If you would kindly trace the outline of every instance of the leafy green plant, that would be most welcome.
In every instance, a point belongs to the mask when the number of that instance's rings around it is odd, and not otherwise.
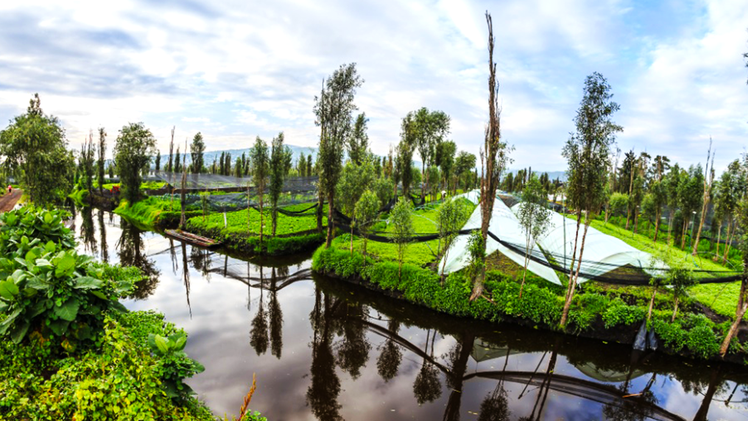
[[[183,379],[188,378],[205,370],[204,367],[199,363],[187,357],[183,350],[187,341],[187,336],[182,330],[166,337],[156,334],[149,334],[148,339],[148,344],[152,352],[159,357],[159,367],[157,371],[167,394],[171,398],[175,399],[179,398],[182,399],[187,397],[194,393],[188,384],[183,383]]]

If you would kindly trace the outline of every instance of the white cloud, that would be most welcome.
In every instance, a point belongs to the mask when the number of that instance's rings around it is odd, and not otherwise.
[[[740,2],[709,1],[702,16],[700,2],[676,9],[650,10],[627,0],[521,1],[436,0],[402,3],[318,1],[314,3],[286,0],[259,5],[242,2],[204,3],[158,3],[145,1],[53,3],[37,0],[26,2],[2,2],[0,20],[0,119],[22,113],[32,92],[40,92],[45,110],[61,117],[74,144],[90,129],[104,124],[112,134],[129,121],[143,121],[159,138],[159,146],[165,149],[172,124],[185,133],[204,132],[209,149],[218,149],[225,142],[248,146],[257,134],[267,138],[285,130],[289,142],[304,146],[316,145],[318,132],[312,115],[313,99],[321,84],[341,63],[356,62],[365,82],[358,92],[357,105],[370,119],[370,137],[375,153],[384,154],[399,138],[401,118],[409,111],[422,107],[444,110],[452,117],[452,137],[460,148],[477,154],[486,118],[486,32],[484,10],[493,14],[503,115],[503,133],[517,148],[515,166],[559,170],[566,166],[559,152],[573,126],[572,119],[581,97],[584,77],[596,70],[607,76],[623,109],[616,118],[627,130],[619,137],[623,148],[649,149],[651,153],[669,155],[687,164],[703,159],[702,140],[714,135],[719,159],[740,153],[745,132],[746,74],[740,54],[746,49],[746,5]],[[664,36],[655,29],[665,13],[686,15],[672,33]],[[697,152],[687,154],[684,144]]]

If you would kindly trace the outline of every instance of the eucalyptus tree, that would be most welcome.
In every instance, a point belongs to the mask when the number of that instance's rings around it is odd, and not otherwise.
[[[252,177],[257,190],[259,204],[260,222],[260,243],[263,239],[264,213],[263,211],[264,197],[264,191],[267,184],[268,178],[270,171],[270,162],[267,143],[257,135],[254,146],[250,150],[250,157],[252,164]]]
[[[375,177],[372,164],[369,160],[365,160],[362,165],[357,165],[352,162],[348,162],[343,170],[340,178],[336,187],[336,194],[342,211],[353,219],[355,218],[355,207],[362,194],[372,186]],[[353,248],[353,234],[354,224],[351,224],[351,253]]]
[[[35,94],[31,100],[26,113],[15,117],[5,129],[0,132],[0,153],[4,158],[4,166],[19,177],[20,182],[31,201],[38,205],[45,206],[58,202],[70,192],[75,166],[75,161],[72,152],[68,151],[64,131],[57,117],[45,114],[41,108],[39,95]]]
[[[680,301],[683,297],[687,295],[687,289],[696,284],[696,281],[691,270],[683,266],[671,268],[668,275],[668,284],[672,286],[672,292],[674,299],[674,310],[671,318],[671,322],[674,322],[677,315]]]
[[[551,213],[547,207],[547,196],[539,179],[533,175],[525,187],[522,193],[522,201],[519,206],[518,219],[521,227],[525,234],[526,241],[524,267],[522,282],[520,287],[519,298],[521,299],[522,293],[526,278],[527,268],[530,256],[534,248],[536,239],[545,234],[550,226],[551,218]]]
[[[436,157],[439,167],[441,170],[441,181],[443,184],[442,190],[450,191],[450,184],[452,173],[455,163],[456,145],[454,141],[445,141],[440,143],[437,149]]]
[[[283,186],[286,178],[289,173],[292,166],[292,152],[290,148],[284,145],[284,135],[281,131],[279,135],[272,140],[269,167],[270,177],[269,190],[271,206],[272,230],[272,236],[276,235],[278,209],[278,201],[282,192]],[[236,168],[241,168],[238,162]]]
[[[106,137],[107,133],[103,127],[98,129],[99,139],[97,151],[98,151],[97,170],[97,177],[100,193],[103,192],[103,187],[105,179],[105,170],[106,148]]]
[[[741,198],[745,191],[746,183],[741,164],[739,160],[735,160],[728,165],[728,169],[721,175],[720,180],[717,186],[717,192],[715,206],[725,218],[727,227],[726,238],[726,245],[724,253],[723,260],[727,259],[732,240],[735,234],[736,216]]]
[[[663,181],[657,180],[652,183],[650,187],[651,203],[654,209],[653,215],[655,222],[653,242],[656,243],[658,238],[662,215],[662,209],[667,203],[668,198],[667,195],[667,187]]]
[[[732,324],[726,335],[720,348],[720,354],[723,358],[728,351],[731,341],[736,334],[739,326],[745,315],[748,310],[748,233],[748,203],[748,188],[743,184],[743,190],[739,204],[737,207],[736,217],[738,224],[737,228],[742,234],[738,243],[741,252],[743,264],[743,271],[740,289],[738,296],[736,308],[736,314]],[[748,162],[744,162],[743,175],[748,169]]]
[[[166,171],[170,173],[174,171],[173,161],[174,145],[174,140],[175,128],[174,125],[171,131],[171,137],[169,149],[169,153],[168,162],[167,166]]]
[[[685,246],[688,226],[689,222],[695,220],[696,211],[701,209],[704,191],[704,178],[702,172],[702,168],[699,163],[696,167],[692,166],[689,169],[688,174],[682,177],[678,186],[678,203],[683,217],[682,234],[681,244],[680,248],[685,250]]]
[[[491,15],[486,11],[486,18],[488,29],[489,74],[488,85],[489,93],[488,102],[489,120],[486,128],[483,149],[481,156],[483,175],[480,186],[481,228],[482,245],[485,254],[485,245],[497,190],[499,185],[501,174],[506,168],[507,163],[511,162],[508,154],[514,149],[501,139],[500,121],[501,111],[498,95],[499,84],[496,79],[496,64],[493,60],[494,40]],[[473,290],[470,299],[474,300],[482,294],[485,274],[485,265],[473,280]]]
[[[612,101],[611,87],[602,75],[596,72],[586,78],[583,98],[574,120],[576,129],[567,142],[562,153],[568,162],[567,198],[569,203],[576,209],[576,226],[571,266],[574,270],[570,274],[563,311],[560,322],[561,328],[566,325],[569,309],[573,298],[581,264],[574,266],[574,262],[582,262],[585,242],[589,226],[594,217],[600,210],[605,199],[605,188],[608,177],[607,171],[610,166],[610,147],[615,141],[615,134],[624,129],[613,122],[612,115],[621,108],[618,103]],[[583,215],[585,216],[583,233],[580,242],[579,235]]]
[[[161,162],[161,158],[160,151],[157,150],[157,152],[155,158],[155,173],[158,173],[160,169]]]
[[[194,175],[203,172],[204,164],[204,158],[205,144],[201,132],[195,133],[195,135],[190,146],[191,160],[192,160],[191,167],[191,171]]]
[[[377,197],[383,206],[389,203],[393,196],[393,191],[394,183],[389,179],[384,177],[380,177],[375,179],[372,190],[376,193]]]
[[[306,171],[306,158],[303,152],[301,152],[299,158],[297,162],[297,167],[298,175],[301,177],[305,177],[307,176]]]
[[[394,228],[394,234],[393,239],[397,246],[399,267],[398,273],[398,277],[402,278],[402,267],[406,250],[409,243],[412,239],[414,232],[412,216],[412,212],[413,206],[409,198],[401,197],[396,204],[393,209],[390,216],[390,221]]]
[[[678,187],[680,184],[681,180],[684,176],[678,164],[676,162],[670,169],[669,173],[664,180],[664,187],[667,197],[667,204],[669,216],[668,219],[668,237],[667,242],[670,244],[675,215],[679,204],[678,199]]]
[[[698,228],[695,239],[693,243],[692,255],[696,255],[701,234],[704,223],[713,191],[714,179],[715,175],[714,168],[714,155],[711,150],[712,142],[711,137],[706,163],[706,167],[703,176],[703,194],[701,211],[701,215]],[[710,155],[711,157],[711,163],[710,160]]]
[[[460,151],[455,162],[455,174],[454,192],[456,193],[460,179],[463,181],[462,187],[466,189],[467,187],[467,177],[476,165],[476,157],[475,155],[465,151]]]
[[[428,178],[426,172],[426,168],[434,163],[434,158],[437,150],[445,135],[449,133],[450,127],[450,117],[442,111],[429,111],[427,108],[424,107],[412,113],[413,117],[413,125],[411,126],[414,145],[418,150],[422,161],[422,169],[421,174],[426,188],[422,190],[421,198],[425,198],[425,192],[428,188]]]
[[[363,254],[365,259],[367,253],[367,236],[371,227],[375,224],[382,204],[375,193],[367,189],[356,203],[354,211],[355,225],[362,237],[363,243]]]
[[[93,134],[91,131],[87,140],[83,143],[81,151],[80,162],[80,166],[83,171],[85,188],[89,193],[92,192],[93,184],[95,159],[94,155],[95,155],[93,139]]]
[[[333,214],[335,206],[335,197],[336,187],[342,168],[343,148],[351,130],[351,120],[353,111],[357,110],[354,100],[356,89],[362,85],[363,81],[357,73],[355,63],[345,65],[341,65],[326,82],[319,97],[315,97],[314,113],[316,117],[315,124],[321,127],[321,131],[318,156],[318,169],[320,177],[320,187],[328,202],[328,225],[326,247],[330,247],[334,233],[334,223]]]
[[[124,197],[131,205],[140,199],[140,194],[139,189],[142,182],[142,171],[150,166],[150,160],[156,151],[156,140],[150,130],[145,127],[143,123],[130,123],[121,129],[116,140],[113,153],[119,174]]]
[[[365,113],[361,113],[356,118],[352,131],[348,137],[346,142],[347,146],[349,159],[356,165],[361,165],[368,154],[369,145],[368,144],[368,136],[366,132],[368,119],[366,118]]]
[[[410,189],[413,177],[412,165],[413,155],[414,151],[418,144],[418,133],[419,127],[415,119],[415,113],[409,112],[403,119],[401,125],[401,137],[400,141],[396,147],[395,168],[395,174],[402,186],[403,196],[410,197]]]
[[[181,172],[181,168],[182,166],[180,158],[180,147],[178,144],[176,152],[173,169],[173,173],[177,173]]]

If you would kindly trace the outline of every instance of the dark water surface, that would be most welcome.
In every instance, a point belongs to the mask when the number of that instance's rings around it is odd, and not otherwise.
[[[683,420],[748,420],[748,370],[735,366],[703,363],[657,355],[632,353],[629,347],[554,334],[511,325],[482,323],[450,317],[396,301],[351,285],[310,274],[310,254],[284,259],[243,259],[192,247],[151,232],[142,232],[113,214],[86,209],[77,211],[75,226],[82,250],[103,260],[141,267],[151,277],[125,305],[131,310],[156,310],[190,334],[186,352],[205,366],[205,371],[188,382],[217,415],[237,414],[256,372],[258,386],[250,406],[272,420],[560,420]]]

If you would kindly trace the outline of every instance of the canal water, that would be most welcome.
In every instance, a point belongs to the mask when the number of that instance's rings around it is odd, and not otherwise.
[[[205,371],[187,382],[217,415],[236,415],[256,373],[257,389],[249,406],[272,420],[649,420],[748,420],[748,370],[735,366],[703,363],[685,359],[632,352],[628,346],[560,335],[506,324],[490,324],[446,316],[344,283],[312,274],[310,253],[282,259],[247,259],[192,247],[152,232],[144,232],[115,215],[94,209],[76,210],[75,228],[80,250],[107,262],[138,266],[150,277],[125,304],[130,310],[156,310],[189,334],[186,352],[205,366]]]

